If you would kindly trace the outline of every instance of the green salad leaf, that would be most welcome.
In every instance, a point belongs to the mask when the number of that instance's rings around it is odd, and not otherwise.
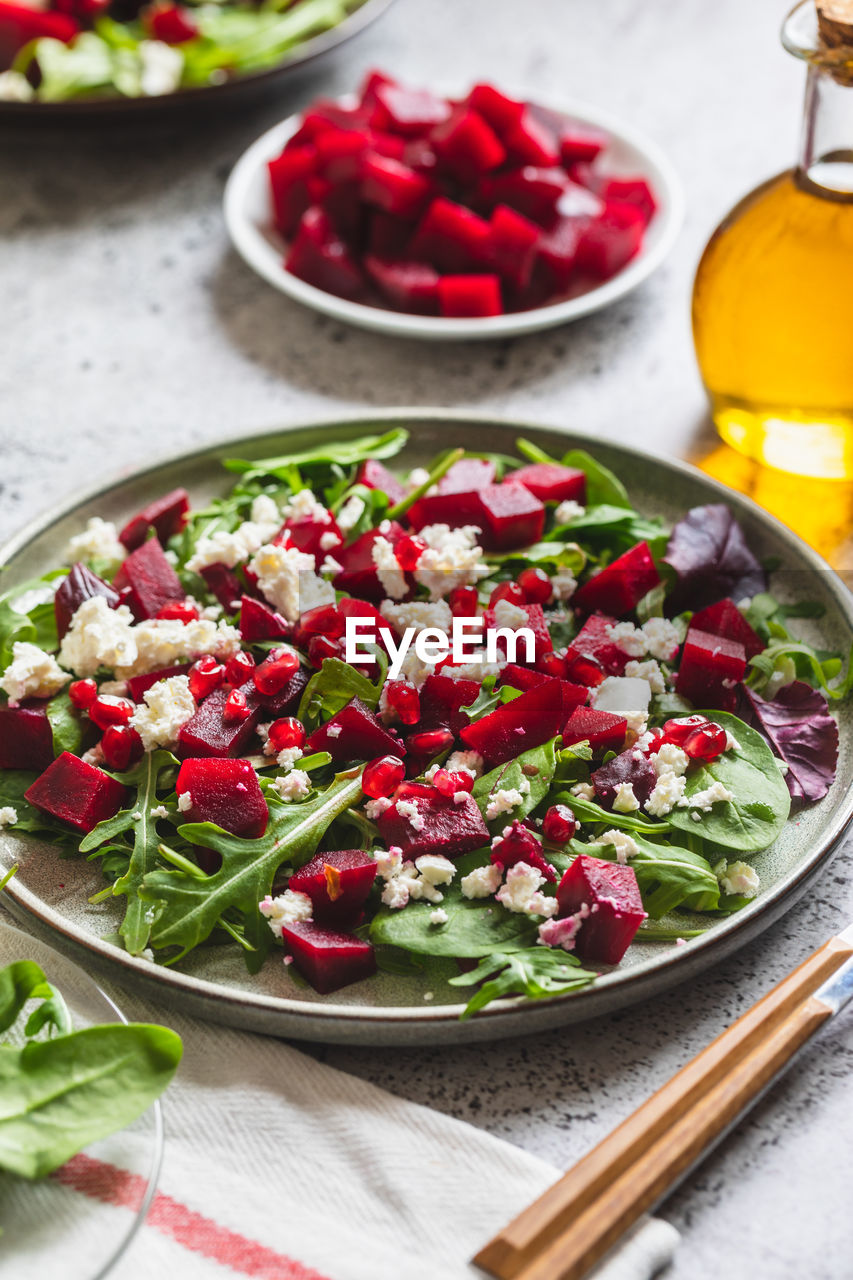
[[[503,825],[515,818],[522,818],[531,812],[548,794],[556,767],[555,740],[550,740],[540,746],[533,748],[498,766],[476,780],[472,793],[484,817],[489,803],[496,791],[518,789],[522,795],[522,803],[509,813],[501,814],[497,820]]]
[[[276,457],[258,460],[227,459],[223,462],[227,470],[249,476],[276,476],[287,479],[293,468],[337,465],[343,467],[353,466],[367,460],[383,460],[396,456],[408,441],[409,432],[402,428],[396,428],[381,435],[367,435],[350,440],[318,445]]]
[[[630,859],[630,866],[634,870],[645,908],[651,919],[658,920],[697,895],[708,895],[706,910],[715,909],[719,896],[719,887],[717,879],[707,859],[678,845],[664,843],[656,844],[646,839],[634,832],[632,836],[640,851]],[[618,861],[615,846],[607,844],[586,844],[576,839],[569,845],[574,854],[582,853],[611,861]],[[558,854],[553,860],[559,868],[560,864]]]
[[[325,658],[319,670],[313,674],[303,693],[297,713],[299,719],[315,724],[329,719],[344,708],[356,696],[373,710],[378,704],[381,691],[382,680],[377,684],[372,683],[364,674],[337,658]]]
[[[465,987],[482,984],[469,1001],[461,1017],[466,1019],[496,999],[513,995],[522,995],[532,999],[539,999],[568,993],[581,988],[595,980],[597,973],[582,968],[578,959],[561,949],[534,946],[519,950],[495,952],[486,956],[475,969],[448,979],[451,986]]]

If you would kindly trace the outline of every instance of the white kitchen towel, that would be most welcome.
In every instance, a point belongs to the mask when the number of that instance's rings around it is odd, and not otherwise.
[[[169,1013],[120,991],[111,993],[130,1020],[167,1022],[183,1037],[185,1058],[163,1102],[166,1127],[165,1159],[157,1193],[145,1224],[114,1273],[114,1280],[225,1280],[233,1276],[272,1280],[482,1280],[483,1273],[468,1260],[503,1225],[560,1175],[552,1166],[469,1125],[390,1094],[366,1082],[323,1065],[284,1042],[231,1030]],[[84,1155],[71,1162],[58,1181],[45,1188],[45,1222],[83,1196],[88,1210],[73,1243],[77,1258],[117,1212],[131,1219],[139,1181]],[[669,1261],[679,1234],[661,1220],[646,1220],[599,1271],[596,1280],[647,1280]],[[6,1258],[16,1280],[44,1280],[46,1259],[40,1250],[38,1259]],[[57,1231],[57,1251],[71,1242]]]

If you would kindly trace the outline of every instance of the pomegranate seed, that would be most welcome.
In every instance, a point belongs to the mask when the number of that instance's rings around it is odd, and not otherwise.
[[[439,729],[431,731],[427,731],[410,735],[406,740],[407,748],[418,755],[434,756],[452,745],[454,741],[454,735],[449,729]]]
[[[225,676],[229,683],[236,688],[246,683],[253,674],[255,667],[255,660],[249,652],[240,651],[227,660],[225,667]]]
[[[300,629],[308,635],[322,635],[333,639],[342,636],[345,630],[345,620],[335,605],[327,604],[315,607],[301,614],[299,622]]]
[[[85,710],[92,706],[98,695],[97,683],[92,679],[88,678],[74,681],[69,685],[69,697],[73,705],[78,709]]]
[[[225,702],[222,713],[223,719],[227,721],[243,721],[248,718],[251,713],[248,706],[245,693],[239,688],[234,688],[231,692]]]
[[[420,697],[418,691],[410,682],[403,680],[388,680],[384,686],[387,704],[396,714],[402,723],[408,725],[416,724],[420,718]]]
[[[300,666],[297,653],[289,649],[283,648],[272,651],[268,658],[257,667],[254,678],[257,691],[264,695],[274,695],[280,692],[291,679]]]
[[[191,667],[188,675],[189,689],[195,700],[199,702],[221,685],[225,677],[226,667],[210,655],[201,658]]]
[[[518,583],[524,594],[526,602],[544,605],[550,601],[553,595],[553,588],[550,578],[542,569],[532,566],[523,570],[519,576]]]
[[[452,796],[461,791],[469,792],[473,789],[474,779],[468,772],[452,772],[440,767],[432,776],[431,782],[444,796]]]
[[[477,588],[471,585],[455,587],[448,596],[448,602],[452,615],[456,617],[475,617],[478,611],[479,599]]]
[[[687,738],[695,731],[711,723],[705,717],[698,715],[694,715],[686,717],[665,721],[663,732],[664,741],[682,746]]]
[[[301,747],[306,740],[306,732],[302,723],[296,717],[283,717],[270,724],[268,732],[269,739],[277,753],[284,750]]]
[[[500,582],[492,592],[489,599],[489,604],[492,609],[501,599],[517,606],[524,604],[526,599],[524,591],[518,584],[510,581]]]
[[[402,759],[392,754],[372,760],[366,765],[363,772],[361,783],[364,794],[373,799],[389,797],[405,778],[405,766]]]
[[[712,722],[708,722],[689,734],[682,744],[682,748],[691,760],[695,760],[707,763],[714,761],[726,750],[727,740],[726,730]]]
[[[135,707],[134,703],[126,699],[107,695],[100,695],[91,705],[88,710],[89,717],[99,728],[106,730],[109,726],[126,725],[134,711]]]
[[[421,539],[412,535],[407,535],[398,541],[394,548],[394,552],[401,569],[408,572],[415,569],[422,554],[427,548],[427,544]]]
[[[648,731],[650,736],[650,740],[648,745],[645,749],[646,755],[656,754],[664,744],[666,740],[662,729],[657,728]]]
[[[142,739],[134,728],[124,725],[110,725],[105,729],[100,745],[104,761],[108,768],[121,772],[140,759],[144,753]]]
[[[155,617],[160,620],[176,620],[186,624],[199,619],[199,611],[195,606],[186,602],[175,601],[165,604],[158,612]]]
[[[555,804],[548,809],[543,819],[543,833],[548,840],[560,844],[565,843],[572,839],[577,831],[578,823],[571,809],[562,804]]]
[[[580,654],[569,645],[565,656],[566,674],[570,680],[590,687],[594,687],[602,683],[606,675],[597,660]]]
[[[536,669],[546,674],[560,678],[566,677],[566,662],[564,658],[553,651],[537,655],[535,665]]]

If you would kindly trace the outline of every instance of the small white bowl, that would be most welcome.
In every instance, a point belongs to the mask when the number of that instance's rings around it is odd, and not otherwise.
[[[654,144],[618,123],[606,113],[579,103],[547,104],[583,122],[604,129],[612,138],[602,170],[615,175],[641,175],[651,181],[659,207],[647,229],[640,253],[612,278],[583,294],[534,309],[492,317],[448,318],[411,314],[342,299],[303,281],[283,268],[287,244],[272,224],[267,164],[280,153],[301,122],[298,115],[291,116],[260,136],[238,160],[227,182],[224,197],[225,222],[233,244],[246,263],[275,288],[303,304],[340,321],[385,334],[431,340],[473,340],[514,336],[560,325],[603,308],[637,288],[659,265],[672,247],[682,222],[684,205],[680,183],[668,161]],[[341,98],[341,105],[354,106],[354,97]]]

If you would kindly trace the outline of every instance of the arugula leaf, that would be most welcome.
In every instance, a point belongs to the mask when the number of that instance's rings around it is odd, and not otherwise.
[[[181,1040],[168,1028],[143,1024],[118,1024],[92,1027],[44,1041],[31,1041],[22,1047],[0,1046],[0,1092],[4,1101],[0,1117],[0,1167],[27,1178],[46,1176],[87,1145],[128,1125],[146,1110],[171,1080],[181,1056]]]
[[[449,979],[449,985],[461,987],[484,983],[471,998],[460,1018],[466,1019],[496,999],[512,995],[524,995],[531,999],[544,998],[573,991],[587,985],[596,979],[599,974],[581,968],[578,959],[561,949],[534,946],[523,950],[496,952],[483,959],[475,969]]]
[[[701,765],[689,773],[685,794],[688,799],[717,781],[726,786],[733,796],[732,801],[716,802],[710,812],[702,812],[700,822],[693,821],[689,807],[675,809],[667,816],[671,826],[721,845],[726,849],[755,852],[765,849],[778,838],[789,816],[791,799],[787,786],[769,746],[760,734],[733,715],[717,711],[701,711],[702,715],[726,728],[738,741],[739,749],[725,752],[715,760]]]
[[[313,724],[330,719],[356,696],[369,707],[374,708],[378,705],[382,681],[375,685],[363,674],[338,658],[325,658],[321,667],[310,679],[303,693],[297,715],[302,722],[309,721]]]
[[[73,705],[66,689],[47,700],[45,711],[52,730],[54,754],[57,756],[65,751],[77,754],[82,744],[83,728],[79,714]]]
[[[555,740],[551,740],[521,754],[517,757],[498,766],[475,781],[473,795],[484,817],[490,800],[495,791],[517,789],[522,792],[522,803],[509,814],[502,814],[497,820],[503,825],[515,818],[522,818],[531,812],[548,793],[556,769]],[[522,788],[526,785],[530,788],[526,791]]]
[[[718,881],[707,859],[680,846],[669,844],[654,844],[636,833],[632,836],[640,851],[630,859],[630,866],[635,872],[645,908],[651,919],[658,920],[697,895],[710,895],[707,909],[715,908],[720,895]],[[617,862],[616,848],[608,844],[587,844],[574,839],[569,846],[575,854],[581,853]]]
[[[496,676],[490,674],[482,682],[478,693],[473,703],[461,708],[467,715],[470,723],[478,720],[489,714],[500,705],[508,703],[521,695],[522,691],[517,690],[510,685],[504,685],[495,689]]]
[[[396,428],[382,435],[367,435],[350,440],[322,444],[273,458],[254,460],[226,459],[223,464],[227,470],[251,476],[262,476],[269,475],[286,478],[290,469],[323,465],[352,466],[369,459],[382,460],[395,456],[408,441],[409,432],[402,428]]]
[[[271,810],[266,834],[258,839],[244,839],[227,833],[212,823],[184,824],[178,834],[193,844],[214,849],[222,855],[222,865],[214,875],[191,875],[184,871],[156,869],[146,873],[140,892],[145,902],[158,904],[159,916],[152,922],[151,939],[156,947],[180,946],[183,954],[206,939],[217,926],[223,913],[233,907],[244,914],[247,939],[251,930],[265,928],[257,905],[271,890],[275,874],[284,862],[297,868],[310,859],[331,821],[361,800],[361,769],[339,774],[326,790],[303,802],[286,804]]]

